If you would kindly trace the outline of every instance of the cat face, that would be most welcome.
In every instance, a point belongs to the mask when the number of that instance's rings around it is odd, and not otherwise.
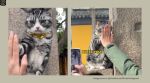
[[[26,10],[24,9],[27,13],[28,14],[26,20],[25,24],[27,27],[27,32],[32,34],[32,33],[36,34],[40,34],[47,33],[51,32],[52,24],[52,18],[49,12],[48,13],[48,9],[42,8],[33,8],[29,10]]]

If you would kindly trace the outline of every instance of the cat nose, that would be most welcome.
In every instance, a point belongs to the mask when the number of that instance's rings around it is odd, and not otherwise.
[[[40,27],[36,27],[36,28],[38,31]]]

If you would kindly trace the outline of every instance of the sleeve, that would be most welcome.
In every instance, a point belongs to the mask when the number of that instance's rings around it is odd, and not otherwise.
[[[141,74],[141,69],[135,64],[134,64],[132,60],[128,58],[128,56],[121,51],[115,44],[111,44],[109,45],[105,48],[105,52],[107,56],[112,62],[114,65],[122,74],[127,75],[137,75]]]

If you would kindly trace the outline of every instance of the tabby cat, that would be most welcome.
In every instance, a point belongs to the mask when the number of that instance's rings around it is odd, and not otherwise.
[[[19,55],[20,53],[20,59],[22,58],[24,54],[27,54],[28,63],[27,70],[27,74],[29,74],[42,75],[46,66],[48,62],[49,54],[51,46],[52,38],[52,18],[50,13],[49,12],[50,9],[46,8],[33,8],[25,9],[27,8],[22,8],[27,14],[26,20],[25,22],[25,26],[27,27],[24,35],[26,36],[20,40],[20,50]]]
[[[91,42],[91,45],[89,49],[90,51],[87,56],[87,66],[86,64],[87,71],[91,72],[92,71],[96,72],[103,69],[112,68],[113,66],[112,62],[111,62],[105,54],[104,52],[104,48],[101,43],[100,39],[101,35],[100,34],[103,28],[104,28],[104,24],[100,24],[102,25],[97,24],[95,29],[94,32],[93,38]]]

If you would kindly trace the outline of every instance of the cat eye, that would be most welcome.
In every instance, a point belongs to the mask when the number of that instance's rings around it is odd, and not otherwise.
[[[50,22],[50,20],[40,20],[40,23],[43,24],[49,24]]]
[[[30,20],[29,23],[31,24],[35,24],[35,21],[34,20]]]
[[[41,20],[40,23],[46,23],[46,20]]]
[[[49,28],[52,24],[50,20],[40,20],[41,25],[46,28]]]
[[[30,21],[26,21],[26,26],[29,28],[33,27],[35,25],[35,21],[33,20],[28,20]]]

